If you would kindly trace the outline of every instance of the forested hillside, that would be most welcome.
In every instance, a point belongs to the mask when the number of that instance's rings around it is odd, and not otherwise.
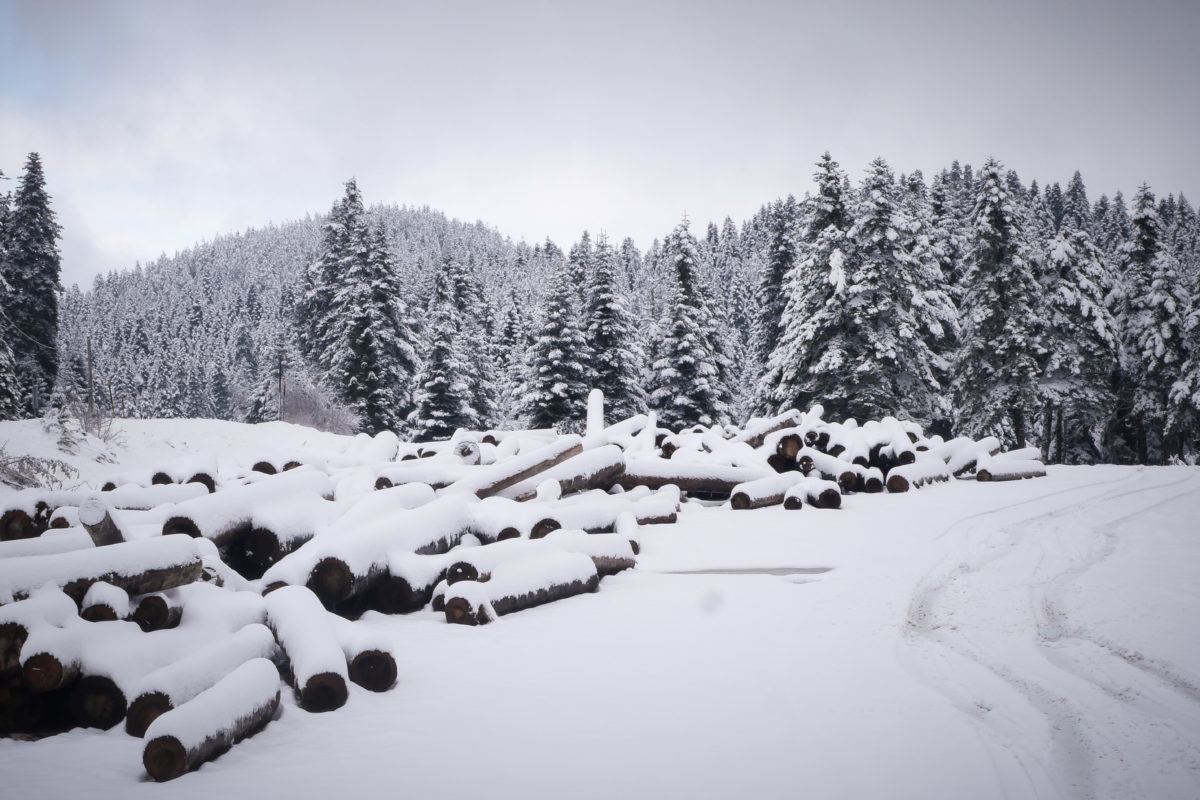
[[[66,292],[61,306],[59,397],[80,396],[89,338],[93,346],[98,402],[121,416],[199,416],[259,420],[282,415],[333,427],[399,427],[428,438],[468,426],[576,424],[588,386],[600,385],[622,414],[651,407],[672,427],[706,423],[820,402],[829,418],[895,416],[915,419],[941,432],[994,433],[1043,446],[1052,462],[1159,461],[1196,452],[1200,374],[1199,311],[1200,218],[1182,194],[1159,197],[1143,185],[1132,196],[1090,198],[1078,172],[1066,185],[1027,183],[992,160],[979,169],[956,163],[932,176],[894,174],[880,158],[855,183],[828,154],[817,162],[813,185],[765,206],[750,220],[703,226],[685,221],[641,252],[631,240],[585,233],[571,245],[515,243],[482,224],[462,224],[432,210],[365,205],[352,182],[329,216],[224,237]],[[381,344],[370,353],[354,351],[366,331]],[[368,360],[376,377],[355,373]]]

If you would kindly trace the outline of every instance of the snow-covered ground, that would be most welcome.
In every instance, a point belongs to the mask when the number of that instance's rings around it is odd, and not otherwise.
[[[995,484],[956,481],[901,495],[848,495],[840,511],[731,510],[687,504],[678,524],[645,529],[638,568],[604,580],[598,592],[527,610],[479,628],[450,625],[431,610],[392,618],[369,613],[367,623],[396,643],[400,680],[382,696],[352,686],[349,704],[332,714],[306,714],[286,690],[281,719],[217,760],[165,786],[148,782],[141,764],[142,743],[122,731],[79,730],[37,742],[0,740],[2,797],[300,797],[345,795],[456,798],[973,798],[1200,798],[1200,524],[1200,468],[1052,467],[1045,479]],[[335,446],[336,438],[289,426],[180,421],[124,422],[115,464],[95,464],[86,449],[70,460],[89,481],[160,464],[197,448],[222,453],[222,468],[300,445]],[[51,450],[37,423],[3,423],[0,438],[12,451]]]

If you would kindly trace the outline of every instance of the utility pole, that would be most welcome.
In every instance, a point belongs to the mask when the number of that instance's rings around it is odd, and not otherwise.
[[[94,417],[95,411],[93,373],[93,359],[92,342],[91,337],[88,337],[87,344],[88,374],[88,413],[89,417]]]

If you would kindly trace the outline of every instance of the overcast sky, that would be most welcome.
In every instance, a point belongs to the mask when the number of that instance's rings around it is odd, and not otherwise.
[[[41,152],[61,224],[64,282],[89,285],[93,275],[171,252],[213,235],[328,210],[348,176],[356,176],[368,202],[428,205],[533,242],[549,235],[565,248],[585,228],[646,243],[668,231],[685,211],[697,226],[729,216],[740,222],[774,197],[808,190],[814,160],[828,148],[857,181],[870,159],[882,154],[898,172],[996,156],[1029,180],[1064,182],[1080,168],[1093,197],[1149,181],[1156,191],[1200,195],[1200,2],[1193,0],[1034,2],[1015,0],[682,3],[554,2],[269,3],[0,0],[0,170],[16,177],[29,150]]]

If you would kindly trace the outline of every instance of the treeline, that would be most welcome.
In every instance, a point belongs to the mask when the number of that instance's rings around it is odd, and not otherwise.
[[[927,180],[920,172],[896,177],[882,159],[872,163],[856,186],[828,154],[819,160],[810,192],[774,202],[740,226],[728,219],[695,237],[686,221],[643,252],[632,243],[585,235],[565,252],[553,243],[516,244],[481,224],[465,225],[426,209],[366,206],[352,181],[328,217],[217,239],[128,272],[100,277],[90,292],[68,291],[63,298],[61,399],[79,395],[86,341],[91,338],[102,398],[118,415],[288,419],[347,429],[393,428],[429,439],[463,426],[578,424],[587,390],[597,384],[621,414],[652,407],[672,427],[712,422],[821,401],[829,418],[909,417],[940,433],[997,434],[1016,444],[1038,443],[1052,462],[1158,462],[1197,454],[1200,357],[1197,275],[1200,261],[1200,219],[1183,195],[1158,198],[1143,185],[1128,204],[1121,194],[1091,201],[1078,172],[1066,186],[1028,184],[993,160],[977,170],[956,163]]]

